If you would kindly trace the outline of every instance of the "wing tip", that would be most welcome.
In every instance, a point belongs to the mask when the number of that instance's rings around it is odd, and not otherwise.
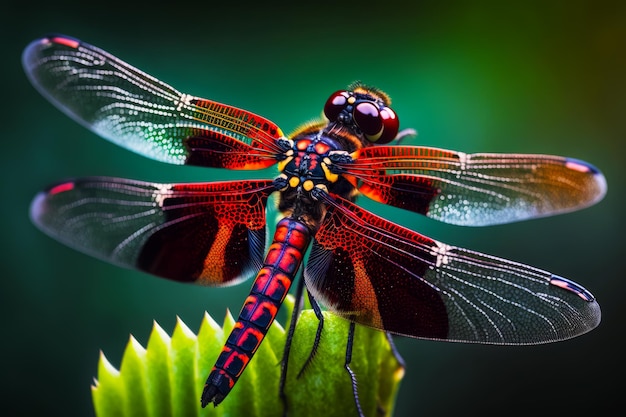
[[[46,192],[39,192],[33,199],[30,206],[29,212],[29,216],[32,222],[37,226],[41,228],[41,219],[44,209],[46,197]]]
[[[79,47],[81,43],[79,39],[66,35],[52,32],[45,35],[30,42],[26,49],[36,47],[47,46],[52,44],[63,45],[75,49]]]
[[[578,296],[584,302],[579,311],[582,318],[582,322],[578,332],[573,335],[574,336],[588,332],[598,326],[601,320],[601,310],[599,305],[592,293],[580,285],[568,279],[553,274],[550,279],[549,284],[563,289]]]
[[[36,69],[42,58],[44,50],[53,45],[62,45],[72,49],[77,49],[81,43],[81,41],[75,38],[65,35],[51,33],[34,40],[29,43],[25,48],[22,54],[22,66],[31,82],[39,89],[37,78]]]
[[[576,283],[570,280],[557,275],[553,274],[550,279],[550,284],[564,289],[573,293],[577,295],[585,301],[590,302],[595,302],[595,297],[591,293],[583,287]]]
[[[590,184],[590,200],[588,205],[592,205],[603,199],[607,192],[607,184],[606,179],[602,172],[595,166],[585,161],[574,158],[566,158],[565,164],[567,168],[589,175],[593,179]]]
[[[38,227],[43,230],[46,230],[44,219],[46,212],[46,206],[50,197],[60,194],[60,193],[72,190],[76,186],[76,181],[66,181],[55,184],[36,194],[31,203],[29,211],[29,216],[32,222]]]
[[[62,34],[50,33],[34,40],[29,43],[24,50],[22,57],[23,62],[28,60],[25,58],[32,58],[40,50],[53,44],[64,45],[69,47],[75,49],[80,45],[81,41],[75,38]]]

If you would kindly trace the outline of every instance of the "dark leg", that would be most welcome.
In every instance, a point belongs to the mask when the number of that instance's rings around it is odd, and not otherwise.
[[[302,308],[304,285],[304,278],[302,274],[301,275],[296,289],[294,310],[292,312],[290,323],[286,339],[281,365],[281,372],[279,384],[279,395],[284,406],[284,415],[287,416],[287,403],[284,391],[284,387],[288,369],[288,362],[290,350],[299,314]]]
[[[319,305],[311,294],[311,293],[307,291],[308,297],[311,304],[313,310],[318,320],[318,325],[313,345],[309,355],[305,363],[298,374],[298,378],[302,376],[305,371],[312,361],[317,351],[321,337],[322,332],[324,323],[324,318],[321,309]]]
[[[346,358],[344,367],[348,372],[352,382],[353,394],[358,414],[360,417],[364,417],[364,415],[359,400],[357,382],[355,373],[352,370],[349,365],[351,361],[353,343],[354,339],[355,324],[354,322],[350,322],[346,352]]]
[[[390,332],[385,332],[385,334],[387,338],[392,353],[402,368],[406,368],[404,359],[403,358],[398,351],[393,341],[393,338]]]

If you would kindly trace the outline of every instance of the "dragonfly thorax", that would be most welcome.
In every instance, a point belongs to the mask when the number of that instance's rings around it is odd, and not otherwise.
[[[285,215],[299,218],[315,231],[324,211],[323,203],[318,199],[319,193],[331,193],[340,194],[348,197],[353,190],[351,185],[346,186],[347,182],[340,174],[339,170],[334,163],[338,161],[345,162],[352,159],[347,151],[341,149],[341,145],[334,139],[320,132],[313,134],[305,134],[294,138],[291,142],[291,147],[283,154],[284,158],[279,164],[281,175],[275,180],[281,192],[279,210]]]

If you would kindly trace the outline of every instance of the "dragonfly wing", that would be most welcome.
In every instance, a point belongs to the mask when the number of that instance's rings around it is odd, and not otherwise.
[[[586,162],[557,156],[520,154],[467,154],[434,148],[403,146],[382,146],[364,148],[353,164],[346,164],[346,170],[361,181],[360,192],[377,201],[423,214],[434,219],[458,225],[479,226],[505,223],[578,210],[598,202],[606,194],[606,181],[601,172]]]
[[[405,336],[430,339],[493,344],[536,344],[566,339],[591,330],[600,322],[600,308],[590,293],[575,283],[545,271],[515,262],[443,244],[374,215],[343,199],[327,197],[328,211],[316,235],[305,274],[307,287],[318,300],[330,310],[355,322]]]
[[[40,193],[32,202],[31,216],[35,224],[46,233],[73,248],[118,265],[139,270],[173,280],[210,285],[230,285],[254,275],[262,265],[265,247],[265,207],[269,194],[275,190],[271,181],[240,181],[190,184],[158,184],[114,178],[95,177],[77,179],[57,184]]]
[[[103,137],[121,146],[145,156],[164,162],[175,164],[187,164],[234,169],[258,169],[270,166],[276,162],[275,156],[280,150],[275,142],[284,135],[274,123],[262,117],[241,109],[182,93],[99,48],[73,38],[58,35],[42,38],[29,44],[22,55],[23,65],[32,84],[52,103],[81,124]]]

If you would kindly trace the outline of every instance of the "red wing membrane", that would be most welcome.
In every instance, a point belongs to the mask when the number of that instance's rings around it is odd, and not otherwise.
[[[114,143],[145,156],[164,162],[176,164],[187,164],[234,169],[257,169],[269,167],[276,162],[274,155],[280,151],[275,141],[283,136],[282,131],[272,122],[260,116],[234,107],[184,94],[98,48],[70,37],[52,36],[32,42],[23,53],[23,65],[30,80],[40,93],[68,115],[91,130]]]
[[[33,201],[31,213],[34,223],[46,233],[69,246],[117,265],[136,269],[173,280],[210,285],[229,285],[255,275],[262,266],[265,247],[265,207],[269,194],[275,190],[270,180],[182,184],[158,184],[114,178],[94,177],[73,180],[58,184],[39,194]]]
[[[373,146],[361,150],[359,155],[354,162],[343,166],[349,174],[361,180],[359,191],[370,198],[380,202],[413,211],[444,222],[461,225],[478,226],[504,223],[545,216],[576,210],[593,204],[601,199],[606,191],[606,182],[602,174],[594,167],[582,161],[557,156],[512,154],[470,154],[425,147],[395,146]]]
[[[566,339],[591,330],[600,322],[600,309],[591,294],[573,282],[530,266],[443,244],[374,215],[343,199],[327,197],[328,212],[316,236],[305,273],[307,287],[318,300],[333,312],[361,324],[411,337],[495,344],[536,344]]]

